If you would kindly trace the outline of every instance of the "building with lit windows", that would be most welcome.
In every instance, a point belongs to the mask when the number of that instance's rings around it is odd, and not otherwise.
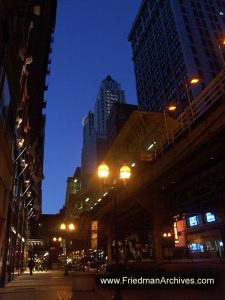
[[[150,111],[163,111],[166,105],[172,102],[177,104],[179,110],[183,111],[188,104],[188,99],[185,87],[185,82],[192,77],[200,77],[200,82],[196,86],[189,86],[191,100],[195,98],[214,78],[218,74],[222,67],[222,59],[224,48],[221,38],[225,38],[225,12],[224,10],[225,2],[221,0],[186,1],[184,0],[175,1],[169,0],[143,0],[143,1],[129,35],[129,40],[132,46],[134,67],[136,79],[136,86],[138,103],[141,110]],[[222,47],[220,52],[219,44]]]
[[[41,1],[24,1],[2,0],[0,4],[0,123],[0,251],[0,287],[4,287],[5,282],[13,279],[13,274],[23,272],[26,266],[29,252],[29,247],[27,243],[31,226],[32,218],[36,221],[41,212],[42,200],[42,189],[44,152],[45,130],[45,122],[46,118],[45,111],[46,105],[45,92],[48,88],[46,78],[50,73],[51,58],[53,46],[57,1],[53,0]]]
[[[176,254],[178,257],[186,255],[187,257],[196,258],[220,258],[224,257],[224,251],[223,238],[221,234],[221,229],[223,228],[223,224],[221,218],[213,213],[209,212],[204,212],[202,213],[185,215],[181,220],[177,220],[174,224],[174,234]]]
[[[107,133],[107,119],[110,113],[112,107],[115,102],[125,103],[125,94],[123,90],[121,90],[121,87],[119,83],[112,79],[113,78],[109,75],[101,82],[100,87],[96,98],[95,109],[95,127],[97,136],[101,136],[106,137]]]

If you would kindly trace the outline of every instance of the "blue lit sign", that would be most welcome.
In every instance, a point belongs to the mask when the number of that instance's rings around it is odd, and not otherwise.
[[[206,213],[206,221],[209,222],[213,222],[217,219],[215,219],[215,215],[211,213]]]
[[[203,253],[204,252],[204,248],[203,244],[193,243],[192,242],[189,246],[191,252],[198,251],[198,252],[202,252]]]
[[[191,227],[194,226],[198,225],[198,220],[197,216],[194,216],[189,218],[189,223]]]

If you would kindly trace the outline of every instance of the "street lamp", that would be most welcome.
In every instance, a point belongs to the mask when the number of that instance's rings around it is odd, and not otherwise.
[[[70,232],[75,230],[75,225],[72,223],[66,225],[65,223],[61,223],[60,225],[60,229],[65,232],[66,230],[66,232]],[[68,254],[67,251],[67,246],[68,242],[67,237],[65,237],[66,251],[65,255],[66,257],[65,270],[64,275],[68,275],[68,269],[67,254]],[[68,231],[67,229],[68,227]]]
[[[120,169],[120,178],[124,180],[129,179],[131,175],[131,170],[128,166],[124,164]]]
[[[72,230],[70,231],[75,230],[75,227],[73,223],[70,223],[69,226],[69,230]]]
[[[192,115],[192,119],[194,120],[194,116],[193,109],[191,104],[191,100],[190,96],[189,87],[190,85],[194,85],[199,83],[200,79],[199,77],[191,77],[193,78],[189,78],[184,81],[184,83],[185,87],[188,100],[189,105],[191,110]]]
[[[225,60],[223,51],[222,46],[224,49],[225,45],[225,38],[221,39],[218,41],[218,44],[222,60],[224,66],[225,68]]]
[[[62,230],[66,230],[66,224],[64,223],[63,222],[60,226],[61,231]]]
[[[108,177],[109,173],[109,169],[107,165],[103,162],[102,163],[98,168],[98,175],[100,178],[104,178],[104,179]]]
[[[164,119],[166,132],[168,143],[169,145],[169,140],[168,127],[166,117],[166,111],[170,111],[171,112],[176,110],[177,108],[175,104],[170,104],[164,109],[163,113],[164,115]]]
[[[117,197],[120,195],[117,192],[114,198],[114,224],[115,244],[115,265],[116,275],[118,275],[119,267],[119,250],[118,237],[117,210]],[[127,165],[123,164],[123,165],[120,169],[120,179],[122,179],[124,184],[126,184],[126,180],[130,180],[129,179],[131,175],[131,170]],[[102,163],[98,168],[98,175],[99,177],[104,179],[105,180],[108,176],[109,174],[109,170],[108,166],[104,163]],[[122,297],[121,292],[119,286],[117,286],[115,290],[114,296],[114,300],[122,300]]]

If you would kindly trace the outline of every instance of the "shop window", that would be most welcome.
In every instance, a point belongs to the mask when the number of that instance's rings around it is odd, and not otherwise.
[[[191,252],[204,252],[204,248],[203,244],[195,243],[191,243],[189,246]]]
[[[211,223],[209,222],[214,222],[216,220],[215,215],[209,212],[210,213],[206,213],[206,222]]]
[[[9,90],[8,83],[6,76],[5,76],[3,80],[3,86],[2,91],[0,97],[0,110],[2,113],[3,117],[6,123],[7,119],[8,112],[10,101],[10,94]]]

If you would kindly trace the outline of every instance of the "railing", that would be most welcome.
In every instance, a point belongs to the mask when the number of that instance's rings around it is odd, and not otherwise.
[[[194,123],[198,121],[200,117],[208,111],[214,103],[221,99],[222,96],[225,96],[225,69],[223,69],[217,76],[202,92],[186,109],[183,113],[178,116],[177,120],[179,121],[180,125],[174,130],[171,129],[168,135],[167,142],[163,144],[159,150],[155,153],[155,158],[165,150],[169,146],[174,143],[177,138],[186,131],[191,131],[191,129],[194,125]]]

